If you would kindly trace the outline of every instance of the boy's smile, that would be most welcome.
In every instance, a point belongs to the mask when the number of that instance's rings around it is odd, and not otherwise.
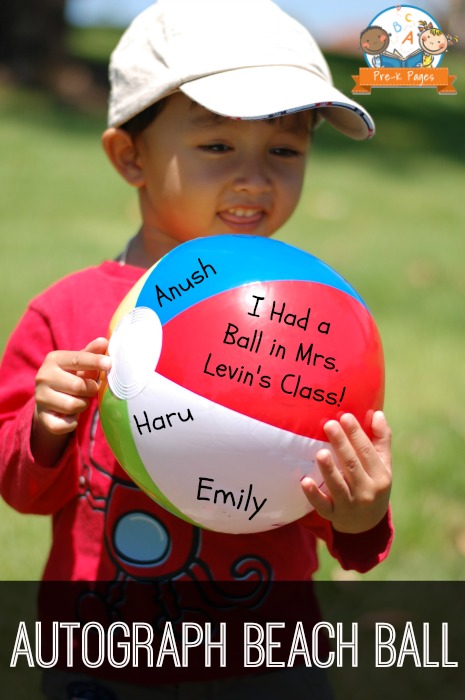
[[[240,233],[267,236],[279,229],[294,211],[302,189],[307,153],[310,140],[311,112],[303,112],[269,120],[250,121],[234,120],[216,115],[194,103],[180,92],[170,97],[160,114],[135,140],[137,165],[140,169],[140,179],[135,183],[139,189],[145,239],[169,238],[173,246],[196,237],[228,233]]]

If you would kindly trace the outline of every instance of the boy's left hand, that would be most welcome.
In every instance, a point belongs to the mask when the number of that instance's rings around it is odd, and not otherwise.
[[[333,528],[339,532],[357,534],[375,527],[387,513],[392,480],[391,463],[391,431],[382,411],[375,411],[372,421],[372,442],[368,437],[352,414],[341,415],[340,421],[332,420],[325,424],[324,429],[335,455],[336,463],[330,451],[324,448],[317,453],[316,460],[325,483],[322,491],[311,477],[304,477],[301,482],[305,495],[318,514],[331,521]]]

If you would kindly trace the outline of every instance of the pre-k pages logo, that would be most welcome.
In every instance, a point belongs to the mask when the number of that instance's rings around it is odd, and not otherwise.
[[[439,94],[457,94],[453,85],[456,75],[450,75],[447,68],[440,67],[441,62],[449,48],[458,42],[458,37],[444,32],[434,18],[422,9],[408,5],[398,5],[389,8],[378,14],[360,34],[360,47],[363,52],[368,68],[360,68],[358,76],[352,76],[356,84],[352,91],[353,94],[370,94],[373,87],[435,87]]]

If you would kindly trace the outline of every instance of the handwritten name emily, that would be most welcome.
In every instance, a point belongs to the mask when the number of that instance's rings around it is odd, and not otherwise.
[[[232,506],[238,510],[242,508],[245,512],[249,512],[249,505],[253,510],[248,519],[250,521],[256,516],[268,499],[264,498],[260,503],[253,493],[253,484],[249,484],[247,494],[245,496],[245,489],[241,488],[239,494],[232,491],[226,491],[223,489],[214,489],[214,479],[207,477],[199,477],[198,481],[197,500],[202,501],[211,501],[216,505],[220,500],[225,506],[228,501]]]

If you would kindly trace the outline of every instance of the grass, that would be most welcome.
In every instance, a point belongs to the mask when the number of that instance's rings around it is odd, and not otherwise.
[[[365,298],[379,325],[385,348],[387,373],[386,412],[393,428],[395,476],[392,501],[397,535],[390,557],[366,578],[388,580],[462,579],[465,571],[465,503],[463,393],[465,370],[463,360],[463,331],[465,324],[463,261],[465,257],[465,210],[463,206],[465,101],[460,78],[465,75],[465,59],[451,52],[448,66],[457,76],[457,97],[440,97],[432,90],[374,90],[371,96],[360,98],[377,120],[378,133],[373,141],[361,144],[349,141],[325,125],[319,132],[311,155],[305,188],[299,210],[278,237],[312,252],[340,271]],[[105,114],[86,114],[64,107],[47,94],[26,92],[4,86],[0,88],[0,129],[2,194],[0,212],[3,228],[0,267],[0,296],[3,300],[0,322],[0,351],[29,299],[60,276],[118,253],[139,224],[135,195],[109,167],[98,142],[105,123]],[[49,519],[16,514],[3,503],[0,507],[0,536],[2,543],[1,579],[39,579],[51,537]],[[358,68],[354,59],[333,56],[330,60],[338,85],[350,93],[353,83],[350,77]],[[341,571],[322,549],[320,578],[340,578]],[[86,52],[98,56],[110,43],[88,35]]]

